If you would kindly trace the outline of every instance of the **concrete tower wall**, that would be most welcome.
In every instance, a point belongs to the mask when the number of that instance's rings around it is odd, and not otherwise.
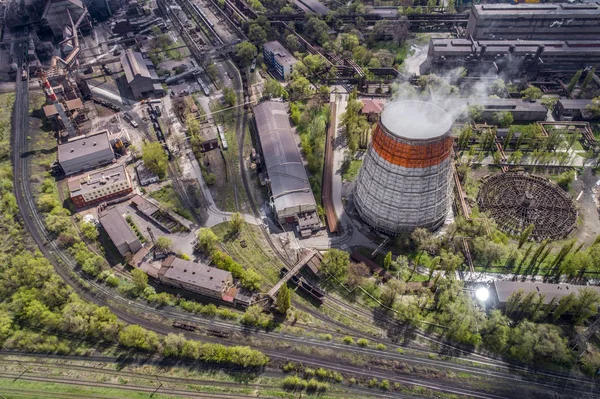
[[[450,179],[451,167],[450,155],[453,143],[450,133],[451,121],[449,117],[442,109],[430,104],[411,101],[394,103],[384,109],[379,123],[373,132],[373,138],[357,180],[355,195],[355,204],[358,212],[365,222],[378,230],[391,234],[410,232],[419,227],[435,230],[443,224],[447,214],[451,193]],[[405,123],[413,115],[417,121],[422,118],[426,128]],[[385,122],[395,130],[387,129]],[[425,118],[434,118],[427,122]],[[402,131],[413,127],[411,131]]]

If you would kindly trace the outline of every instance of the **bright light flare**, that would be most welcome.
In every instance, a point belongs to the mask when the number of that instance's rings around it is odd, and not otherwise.
[[[487,288],[483,287],[476,289],[475,295],[478,300],[484,302],[489,298],[489,291]]]

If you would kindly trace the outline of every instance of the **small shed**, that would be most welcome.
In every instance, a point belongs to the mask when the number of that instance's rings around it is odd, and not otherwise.
[[[369,121],[373,122],[376,121],[383,108],[383,104],[380,101],[368,99],[362,100],[363,104],[363,108],[361,110],[361,114],[366,115]]]

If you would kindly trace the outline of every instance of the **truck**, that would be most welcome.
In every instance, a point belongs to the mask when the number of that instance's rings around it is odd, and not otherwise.
[[[26,70],[24,68],[22,71],[21,77],[22,81],[24,81],[28,79],[28,74]]]

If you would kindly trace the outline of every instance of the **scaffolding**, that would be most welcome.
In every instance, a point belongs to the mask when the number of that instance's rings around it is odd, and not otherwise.
[[[577,212],[571,197],[555,184],[544,178],[524,173],[508,172],[507,173],[484,177],[478,196],[478,204],[481,211],[486,212],[496,221],[500,229],[511,235],[518,235],[531,224],[535,226],[530,238],[538,241],[549,239],[560,239],[568,236],[575,226],[577,219]]]

